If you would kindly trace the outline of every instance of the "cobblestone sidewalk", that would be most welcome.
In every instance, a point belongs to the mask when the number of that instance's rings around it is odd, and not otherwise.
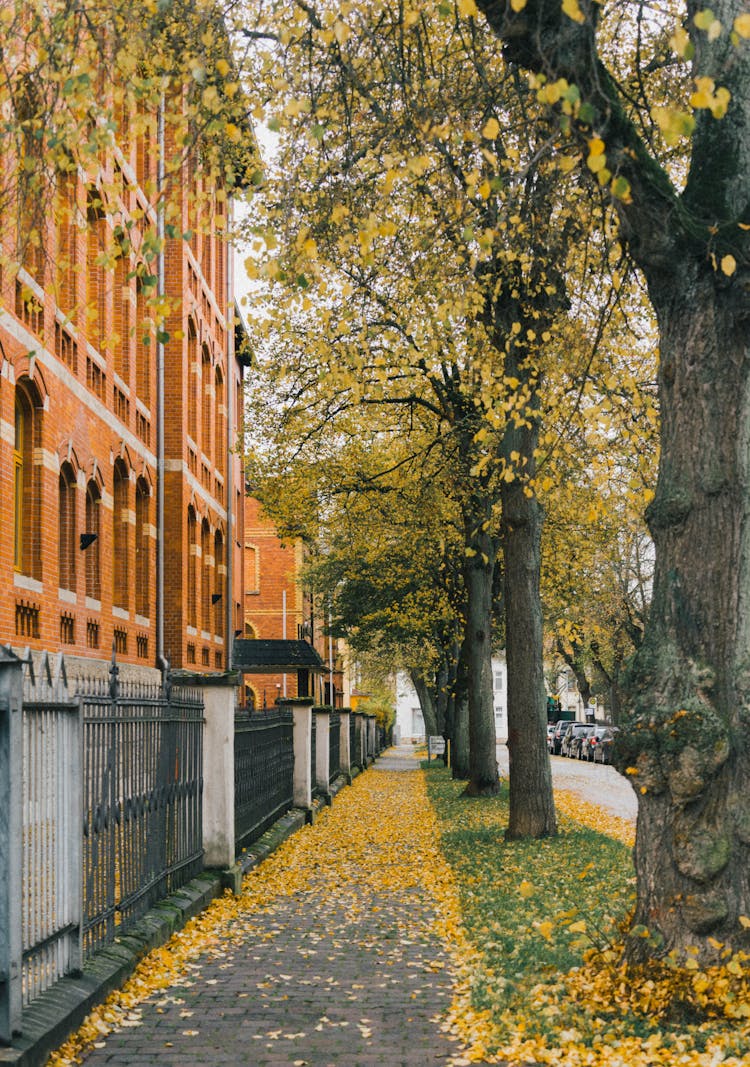
[[[316,836],[309,869],[294,874],[295,888],[258,910],[252,906],[252,888],[246,906],[176,984],[132,1011],[123,1028],[103,1039],[85,1060],[86,1067],[147,1067],[154,1064],[178,1067],[222,1064],[287,1067],[425,1067],[460,1059],[460,1050],[440,1029],[439,1021],[451,1000],[450,961],[440,939],[432,903],[410,869],[420,858],[412,855],[409,828],[413,820],[415,756],[401,748],[382,761],[383,769],[371,769],[340,795],[332,810],[306,833]]]

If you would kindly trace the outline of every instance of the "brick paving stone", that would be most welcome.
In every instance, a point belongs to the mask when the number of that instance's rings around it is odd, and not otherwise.
[[[132,1011],[132,1024],[113,1033],[85,1058],[86,1067],[193,1067],[228,1064],[267,1067],[421,1067],[450,1063],[461,1051],[440,1029],[440,1017],[448,1008],[452,995],[450,959],[438,935],[434,907],[420,887],[373,892],[362,881],[343,879],[340,887],[328,876],[323,893],[314,883],[290,896],[277,899],[263,912],[225,930],[223,943],[196,960],[182,980]],[[374,849],[389,836],[385,827],[371,841]],[[415,764],[404,760],[395,770]]]

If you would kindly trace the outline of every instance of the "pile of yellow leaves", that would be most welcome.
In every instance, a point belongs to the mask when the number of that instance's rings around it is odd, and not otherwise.
[[[584,916],[574,911],[565,921],[567,932],[578,937],[580,964],[568,973],[542,975],[525,957],[516,964],[527,973],[513,975],[515,986],[503,979],[504,951],[497,942],[476,937],[460,902],[468,896],[481,901],[481,881],[446,860],[441,836],[451,829],[444,812],[436,809],[428,798],[425,773],[391,773],[374,769],[356,779],[314,823],[294,835],[245,879],[241,896],[224,895],[162,947],[147,955],[126,985],[89,1016],[82,1027],[49,1061],[50,1067],[69,1067],[114,1028],[137,1024],[137,1006],[147,998],[194,975],[201,957],[223,954],[229,941],[262,936],[261,915],[277,901],[315,885],[322,894],[349,894],[354,908],[378,895],[423,888],[438,912],[437,928],[453,958],[454,996],[443,1028],[465,1049],[449,1060],[453,1067],[469,1063],[558,1064],[574,1067],[652,1067],[663,1064],[685,1067],[738,1067],[750,1064],[750,995],[747,960],[729,954],[723,966],[704,971],[673,967],[667,962],[637,974],[624,966],[616,945],[591,949]],[[505,855],[506,872],[511,865],[520,921],[541,946],[557,935],[551,922],[530,922],[527,909],[545,876],[554,881],[554,842],[546,842],[529,851]],[[633,826],[571,796],[556,795],[564,839],[575,821],[631,846]],[[503,807],[470,800],[461,809],[461,829],[482,836],[486,852],[474,858],[481,868],[502,845]],[[598,877],[582,859],[581,892],[600,892]],[[689,1017],[691,1006],[701,1009],[704,1022],[680,1024],[679,1010]],[[638,1018],[648,1021],[639,1032]]]

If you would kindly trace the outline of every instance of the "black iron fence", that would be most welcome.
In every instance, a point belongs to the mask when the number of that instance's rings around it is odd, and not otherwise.
[[[199,694],[193,690],[138,684],[118,684],[115,672],[109,683],[87,682],[79,694],[83,709],[83,912],[84,954],[88,954],[127,929],[156,902],[197,875],[202,870],[202,761],[203,705]]]
[[[272,822],[293,805],[293,719],[291,709],[277,709],[254,714],[239,714],[235,721],[235,841],[238,850],[257,839]]]

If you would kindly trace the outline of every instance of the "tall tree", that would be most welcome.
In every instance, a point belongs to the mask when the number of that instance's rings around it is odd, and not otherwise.
[[[486,40],[462,19],[429,24],[418,11],[351,5],[341,18],[325,6],[289,5],[277,47],[265,53],[258,77],[282,94],[275,107],[285,185],[270,184],[269,200],[276,198],[269,227],[283,235],[283,254],[273,256],[260,273],[298,288],[296,309],[281,292],[274,300],[287,302],[286,324],[302,339],[300,309],[316,300],[321,326],[306,333],[314,354],[326,343],[321,379],[341,411],[345,403],[397,405],[432,412],[451,473],[452,492],[463,516],[467,599],[467,673],[473,757],[469,790],[479,793],[496,789],[490,661],[491,595],[500,542],[506,538],[512,565],[504,568],[506,611],[509,601],[517,635],[508,672],[518,681],[512,699],[511,740],[519,773],[511,772],[511,837],[555,831],[545,740],[538,577],[541,511],[535,498],[535,452],[541,416],[540,389],[555,323],[567,308],[563,263],[578,221],[550,195],[560,185],[545,163],[545,138],[527,139],[526,108],[536,106],[528,91],[508,80],[503,66],[487,62]],[[298,396],[311,374],[290,374]],[[470,82],[459,73],[468,63]]]
[[[660,333],[659,396],[662,420],[660,465],[656,495],[647,512],[656,555],[652,609],[632,674],[632,718],[621,749],[621,763],[633,773],[639,792],[637,846],[638,900],[633,929],[649,929],[652,938],[631,937],[628,949],[633,959],[656,951],[684,953],[698,944],[702,963],[716,959],[723,944],[746,949],[750,943],[746,917],[750,914],[747,711],[750,701],[748,654],[750,627],[750,526],[746,520],[750,491],[747,438],[750,409],[750,303],[750,16],[741,0],[719,0],[708,9],[689,3],[646,16],[640,3],[618,11],[620,50],[609,48],[599,4],[586,2],[477,0],[509,61],[532,72],[539,92],[559,115],[561,133],[576,146],[582,169],[614,198],[624,245],[645,276]],[[682,150],[677,164],[670,158],[676,145]]]

